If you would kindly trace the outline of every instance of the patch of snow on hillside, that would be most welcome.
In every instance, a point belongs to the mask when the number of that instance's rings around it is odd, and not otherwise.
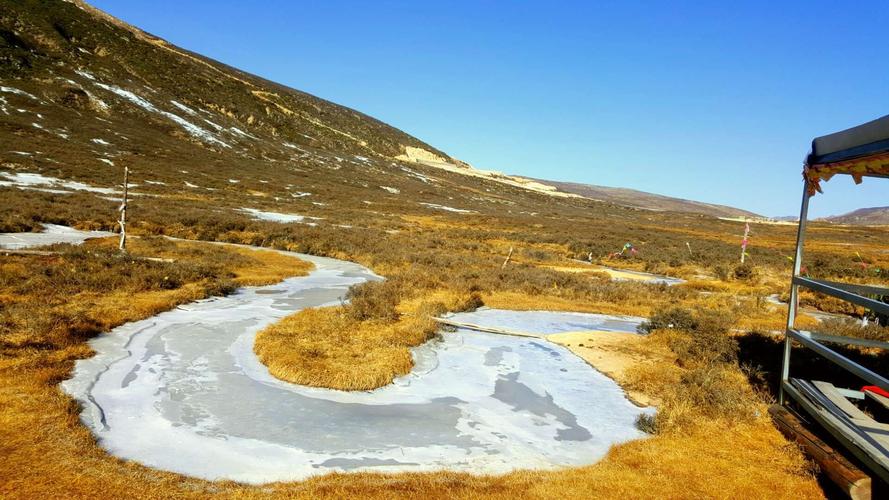
[[[187,181],[184,181],[185,186],[189,187],[190,188],[200,188],[200,186],[193,184]]]
[[[105,146],[109,146],[112,144],[100,138],[94,138],[90,140],[92,141],[91,142]]]
[[[224,128],[224,127],[204,118],[204,121],[212,127],[218,132],[221,132]]]
[[[171,100],[170,103],[174,106],[188,114],[192,116],[197,116],[197,112],[185,105],[175,100]]]
[[[144,182],[148,184],[157,185],[166,185],[166,183],[159,181],[145,180]]]
[[[0,86],[0,92],[8,93],[18,95],[24,96],[30,98],[34,100],[40,101],[40,99],[33,95],[25,91],[12,87]]]
[[[175,114],[157,108],[153,104],[141,97],[129,91],[113,85],[108,85],[94,80],[95,85],[103,89],[113,93],[150,112],[156,113],[166,117],[179,125],[193,136],[199,139],[222,146],[226,148],[232,147],[216,137],[208,131],[194,124]]]
[[[396,188],[387,186],[380,186],[380,188],[392,194],[399,194],[400,190]]]
[[[311,193],[305,192],[293,192],[289,194],[291,197],[298,198],[309,196],[311,196]]]
[[[228,179],[228,182],[234,184],[240,183],[240,180],[234,179]]]
[[[405,167],[401,167],[401,170],[405,172],[410,176],[415,178],[425,183],[430,183],[434,181],[433,179],[423,175],[417,172]]]
[[[311,222],[305,222],[306,219],[321,220],[321,218],[304,216],[295,214],[290,214],[266,211],[249,208],[241,208],[239,211],[249,214],[255,219],[259,220],[283,223],[302,223],[314,226],[318,224]]]
[[[421,205],[434,209],[458,213],[468,214],[469,213],[476,213],[475,211],[471,210],[460,209],[452,207],[437,204],[429,203],[419,203]]]
[[[255,140],[259,140],[259,138],[248,133],[238,128],[234,127],[230,127],[229,130],[233,133],[240,136],[250,138]]]
[[[69,181],[43,175],[38,173],[16,172],[0,172],[0,177],[8,180],[0,180],[0,186],[6,186],[58,193],[68,193],[73,190],[84,191],[106,194],[117,194],[117,189],[96,187],[87,184],[74,181]]]
[[[104,158],[98,158],[98,161],[100,161],[109,165],[110,166],[115,166],[114,162],[111,160]]]

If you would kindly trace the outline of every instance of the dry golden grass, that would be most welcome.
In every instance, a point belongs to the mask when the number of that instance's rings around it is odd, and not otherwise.
[[[603,301],[599,302],[591,302],[580,299],[572,299],[549,296],[532,296],[516,292],[495,292],[484,296],[484,303],[493,308],[520,310],[543,310],[584,312],[638,316],[646,316],[651,310],[653,306],[650,302],[636,301],[617,303]]]
[[[352,318],[340,306],[320,309],[307,309],[291,315],[258,333],[254,345],[254,351],[274,377],[297,384],[346,390],[364,390],[377,388],[391,383],[395,377],[409,373],[414,364],[409,349],[426,341],[436,331],[436,324],[427,316],[410,316],[394,322],[379,320],[358,321]]]

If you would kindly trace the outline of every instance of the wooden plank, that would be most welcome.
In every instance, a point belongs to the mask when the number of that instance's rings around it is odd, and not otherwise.
[[[833,405],[823,396],[811,394],[818,391],[814,387],[800,379],[791,379],[782,383],[783,392],[794,400],[825,429],[838,440],[872,472],[878,476],[882,481],[889,482],[889,461],[885,460],[885,454],[878,449],[879,444],[872,444],[872,439],[861,435],[850,428],[838,417],[825,409],[818,400],[822,399],[826,404]],[[843,413],[842,418],[847,419]]]
[[[790,412],[784,407],[777,405],[771,405],[769,411],[778,429],[789,439],[800,445],[806,455],[817,464],[824,475],[854,500],[866,500],[871,498],[871,478],[850,462],[841,454],[810,431]]]
[[[433,320],[439,323],[455,327],[490,333],[522,337],[539,338],[541,339],[546,337],[544,335],[510,330],[499,328],[489,327],[468,323],[459,322],[444,318],[435,318],[434,316]]]
[[[808,381],[797,379],[792,380],[806,398],[815,403],[811,408],[810,413],[824,421],[837,430],[855,446],[863,450],[889,474],[889,447],[867,433],[851,418],[820,390]],[[870,423],[879,424],[871,419],[870,419]],[[858,419],[860,423],[864,423],[864,419]]]
[[[850,402],[831,384],[827,382],[811,380],[811,383],[826,397],[844,412],[853,420],[873,421],[875,423],[871,418]]]
[[[886,449],[889,450],[889,424],[882,423],[875,420],[848,401],[832,384],[821,381],[812,381],[813,385],[842,411],[848,415],[852,423],[858,427],[864,433]]]

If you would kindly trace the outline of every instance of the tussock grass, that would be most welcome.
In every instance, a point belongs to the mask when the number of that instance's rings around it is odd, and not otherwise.
[[[346,390],[369,390],[389,384],[395,377],[409,373],[414,364],[408,349],[424,342],[435,334],[438,325],[427,316],[411,316],[398,321],[388,321],[379,319],[355,320],[343,306],[319,309],[308,309],[292,315],[261,331],[256,338],[253,350],[275,377],[298,384]]]

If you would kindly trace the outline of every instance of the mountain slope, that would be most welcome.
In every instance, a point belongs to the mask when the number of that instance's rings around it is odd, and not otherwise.
[[[867,225],[889,225],[889,207],[871,207],[867,208],[861,208],[845,214],[827,217],[823,219],[833,223],[842,224]]]
[[[626,206],[655,210],[697,213],[720,217],[762,217],[755,213],[724,205],[712,204],[677,198],[630,189],[600,186],[585,184],[534,179],[542,183],[556,187],[561,192],[570,193],[592,199],[604,201]]]

